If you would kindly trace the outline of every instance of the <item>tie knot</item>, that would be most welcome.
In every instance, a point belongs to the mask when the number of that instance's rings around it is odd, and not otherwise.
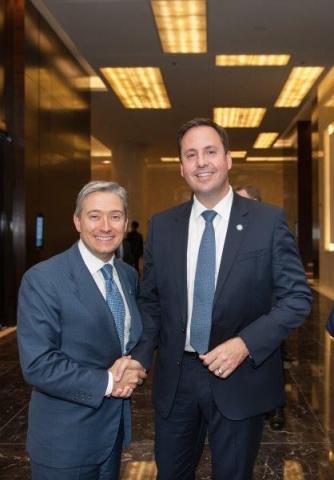
[[[106,264],[101,268],[101,271],[103,275],[105,280],[108,280],[112,278],[113,267],[110,263]]]
[[[201,215],[202,215],[206,222],[212,223],[213,220],[217,214],[217,212],[213,210],[207,210],[203,211]]]

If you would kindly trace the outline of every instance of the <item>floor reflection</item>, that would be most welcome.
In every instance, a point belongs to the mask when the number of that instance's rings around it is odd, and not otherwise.
[[[293,334],[288,343],[288,352],[293,360],[286,364],[286,383],[287,405],[285,409],[286,424],[281,431],[273,431],[266,425],[262,443],[254,474],[254,480],[328,480],[334,477],[334,342],[324,330],[324,325],[332,302],[325,297],[315,293],[313,312],[310,318],[303,327]],[[18,363],[15,336],[15,332],[9,336],[0,338],[0,359],[1,363],[0,376],[1,388],[0,401],[0,480],[30,480],[29,465],[24,449],[27,407],[30,393],[22,378]],[[124,452],[122,462],[122,480],[154,480],[156,473],[153,456],[154,440],[153,417],[150,395],[150,379],[133,397],[133,442],[130,448]],[[197,474],[197,480],[207,480],[211,478],[209,449],[206,444]]]

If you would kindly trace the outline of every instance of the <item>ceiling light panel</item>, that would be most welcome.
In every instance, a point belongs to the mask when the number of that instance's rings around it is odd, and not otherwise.
[[[293,161],[297,161],[297,157],[293,156],[271,156],[257,157],[253,156],[255,157],[247,157],[246,161],[249,162],[276,162]]]
[[[91,136],[90,138],[91,142],[91,157],[112,157],[112,150],[110,149],[104,144],[95,137]]]
[[[273,143],[273,148],[292,148],[296,142],[296,136],[294,135],[289,136],[291,137],[285,138],[281,138],[275,141],[274,145]]]
[[[325,67],[294,67],[291,72],[275,104],[275,107],[298,107],[313,85],[323,71]]]
[[[290,55],[285,54],[273,55],[251,55],[244,54],[240,55],[216,55],[216,66],[240,67],[243,66],[283,66],[287,64],[290,59]]]
[[[232,159],[235,158],[245,158],[247,153],[247,151],[231,151],[230,153],[232,157]]]
[[[253,146],[253,148],[258,149],[263,149],[270,148],[280,133],[276,132],[264,132],[259,134]]]
[[[160,158],[161,162],[166,163],[179,163],[179,157],[162,157]]]
[[[78,89],[82,90],[99,91],[105,91],[109,90],[107,88],[99,76],[87,76],[85,77],[80,77],[76,78],[75,83]]]
[[[334,95],[332,95],[325,104],[326,107],[334,107]]]
[[[134,109],[167,109],[171,107],[160,69],[155,67],[113,67],[109,68],[102,68],[100,69],[125,108]]]
[[[206,0],[150,0],[162,47],[164,53],[179,53],[183,54],[196,53],[206,53],[207,49]]]
[[[265,108],[248,108],[230,107],[222,108],[218,107],[214,109],[214,121],[225,128],[255,128],[260,125],[266,110]]]

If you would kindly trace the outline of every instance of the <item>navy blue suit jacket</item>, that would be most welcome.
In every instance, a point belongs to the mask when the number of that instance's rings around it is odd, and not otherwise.
[[[108,381],[107,369],[123,354],[112,315],[92,276],[88,270],[76,244],[68,250],[34,266],[24,275],[19,294],[18,317],[18,341],[21,364],[24,377],[33,387],[30,405],[27,447],[33,462],[56,467],[68,467],[102,462],[111,452],[120,423],[123,400],[104,397]],[[136,301],[138,286],[138,277],[135,270],[121,261],[115,259],[115,264],[129,308],[131,317],[130,339],[127,350],[131,350],[140,337],[142,328]]]
[[[244,419],[270,410],[284,402],[282,362],[280,355],[280,346],[291,330],[300,325],[310,310],[311,296],[294,240],[289,230],[282,210],[265,204],[246,199],[234,194],[230,218],[217,281],[213,309],[209,350],[234,336],[240,336],[245,342],[252,357],[247,359],[226,379],[221,379],[212,374],[211,379],[213,394],[217,405],[223,415],[230,419]],[[172,406],[180,375],[180,369],[185,342],[187,315],[187,249],[188,227],[192,203],[188,202],[152,217],[144,259],[144,282],[141,291],[140,306],[144,328],[144,333],[133,354],[146,368],[150,367],[154,350],[158,347],[153,392],[154,405],[162,416],[168,416]]]

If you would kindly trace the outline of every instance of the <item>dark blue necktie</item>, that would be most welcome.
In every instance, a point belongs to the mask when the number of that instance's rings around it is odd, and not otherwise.
[[[113,278],[113,266],[110,264],[105,264],[101,269],[103,275],[106,283],[106,301],[113,315],[123,354],[125,353],[124,336],[125,308],[124,302],[116,283]],[[131,440],[131,412],[130,401],[129,399],[125,399],[122,406],[124,427],[124,434],[123,445],[128,446]]]
[[[190,337],[190,344],[199,354],[206,353],[208,350],[212,317],[212,309],[215,290],[216,255],[215,238],[215,232],[212,222],[218,212],[211,210],[207,210],[201,213],[205,221],[205,226],[200,245],[198,254],[194,286],[193,306],[191,322]]]
[[[113,315],[117,331],[120,341],[122,349],[122,354],[125,351],[124,338],[125,307],[124,302],[116,283],[113,278],[113,266],[110,264],[105,264],[101,269],[103,275],[106,283],[106,300],[109,307]]]

